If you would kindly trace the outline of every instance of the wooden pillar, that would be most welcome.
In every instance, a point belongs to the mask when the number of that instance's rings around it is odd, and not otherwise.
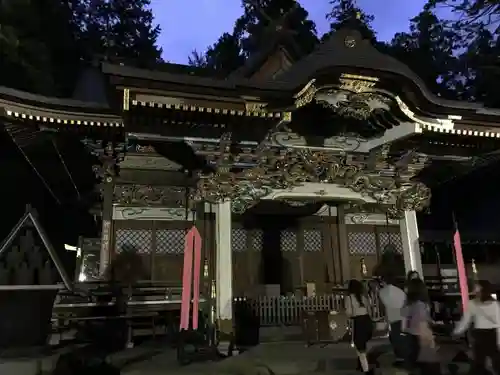
[[[338,251],[338,255],[340,263],[341,275],[341,282],[344,283],[351,278],[350,258],[348,242],[347,226],[345,222],[345,208],[343,204],[338,204],[337,209],[338,241],[339,245]]]
[[[103,276],[111,260],[113,241],[113,197],[114,193],[115,177],[111,172],[113,169],[110,164],[112,163],[108,160],[103,160],[103,164],[102,191],[103,198],[102,217],[101,244],[100,255],[99,274]]]
[[[233,303],[233,277],[231,235],[231,203],[228,199],[215,205],[216,236],[216,318],[219,330],[221,344],[219,350],[223,351],[228,348],[233,336],[233,313],[232,309]]]
[[[328,275],[328,283],[341,283],[340,274],[341,274],[340,265],[340,258],[338,252],[337,246],[338,242],[335,225],[334,219],[331,215],[331,207],[329,207],[329,215],[325,218],[323,218],[321,231],[324,239],[323,248],[324,258],[326,263],[326,267]]]
[[[404,216],[400,221],[400,226],[404,260],[406,273],[413,271],[417,271],[423,278],[423,271],[420,251],[418,225],[415,211],[405,211]]]

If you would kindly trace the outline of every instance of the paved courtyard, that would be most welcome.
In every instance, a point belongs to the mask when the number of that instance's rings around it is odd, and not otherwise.
[[[125,366],[121,374],[126,375],[162,375],[166,373],[180,375],[208,375],[212,374],[243,375],[270,375],[269,368],[275,375],[314,374],[336,374],[341,375],[360,374],[356,370],[356,359],[354,351],[348,343],[343,343],[321,346],[306,347],[300,342],[286,342],[284,343],[270,343],[262,344],[246,353],[219,362],[197,363],[182,367],[177,364],[175,351],[170,349],[154,355],[147,359]],[[372,343],[372,350],[384,353],[380,357],[381,368],[376,370],[376,374],[385,374],[389,375],[406,374],[406,372],[392,368],[393,357],[386,340],[380,340]],[[447,365],[455,354],[457,349],[449,345],[443,345],[440,350],[440,355],[445,373],[447,373]]]

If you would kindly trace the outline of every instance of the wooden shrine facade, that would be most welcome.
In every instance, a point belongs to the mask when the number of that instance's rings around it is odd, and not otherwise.
[[[280,284],[282,292],[290,292],[307,282],[339,284],[349,278],[363,276],[388,244],[401,249],[407,269],[421,270],[419,235],[416,213],[429,207],[432,185],[457,165],[473,169],[477,162],[495,154],[500,147],[500,111],[477,104],[445,100],[429,92],[422,80],[402,63],[378,51],[356,31],[343,28],[311,53],[292,64],[284,64],[281,71],[265,73],[265,60],[257,76],[232,74],[224,79],[171,72],[167,63],[164,70],[144,70],[122,64],[103,63],[84,77],[95,92],[106,93],[106,103],[46,98],[6,89],[0,90],[0,114],[6,130],[12,135],[23,129],[66,137],[79,137],[95,156],[101,199],[98,209],[102,232],[98,253],[100,275],[119,251],[130,248],[141,253],[153,279],[180,281],[182,230],[195,223],[203,236],[204,269],[215,288],[220,331],[230,334],[232,327],[232,298],[243,289],[263,284]],[[267,256],[267,267],[281,267],[280,278],[268,278],[259,263]],[[327,207],[328,214],[321,214],[322,207]]]

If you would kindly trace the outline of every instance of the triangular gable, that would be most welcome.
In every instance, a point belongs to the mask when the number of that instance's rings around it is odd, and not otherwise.
[[[45,270],[41,267],[54,267],[57,275],[67,289],[72,290],[72,283],[62,263],[37,217],[34,211],[28,206],[26,212],[5,239],[0,247],[0,261],[4,261],[6,268],[10,269],[10,265],[7,258],[11,256],[10,263],[23,264],[20,266],[27,268],[21,272],[33,271],[37,271],[39,283],[17,284],[8,284],[3,286],[14,286],[18,288],[21,286],[35,286],[41,289],[47,288],[52,289],[56,284],[44,283],[42,273]],[[41,242],[41,246],[37,246],[34,242],[30,248],[21,250],[22,244],[18,247],[14,245],[16,238],[21,242],[27,239],[23,234],[23,229],[33,227]],[[39,250],[43,247],[48,255],[48,259],[43,258],[43,252],[37,253],[38,259],[33,256],[34,252]],[[39,264],[28,265],[30,259],[28,259],[30,249],[32,257]],[[46,263],[44,259],[52,261],[52,265]],[[41,268],[36,269],[37,265]]]
[[[287,70],[293,64],[293,60],[288,53],[283,47],[279,47],[265,59],[263,61],[261,64],[249,78],[253,80],[259,80],[264,81],[273,79],[281,73]]]

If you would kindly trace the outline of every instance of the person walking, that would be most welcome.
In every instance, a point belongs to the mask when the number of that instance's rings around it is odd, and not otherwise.
[[[405,321],[404,327],[407,352],[406,361],[406,367],[412,370],[419,369],[428,375],[435,374],[440,374],[440,366],[437,355],[437,350],[432,330],[430,325],[431,321],[428,295],[426,286],[423,280],[415,278],[408,281],[407,286],[407,296],[405,306],[400,310]]]
[[[405,342],[402,336],[402,322],[403,318],[401,312],[406,300],[406,293],[400,288],[395,285],[396,283],[392,276],[386,276],[379,291],[379,297],[381,302],[384,307],[389,330],[389,340],[393,349],[394,354],[396,358],[395,366],[402,365],[406,357]]]
[[[357,353],[361,367],[362,372],[366,374],[373,374],[373,370],[369,367],[368,359],[366,354],[368,341],[372,338],[374,328],[370,313],[370,304],[365,292],[363,285],[359,280],[351,280],[348,285],[347,295],[345,301],[345,310],[347,315],[352,321],[351,329],[352,339],[352,343]]]
[[[473,361],[470,373],[479,375],[489,373],[486,369],[486,359],[490,358],[494,372],[498,375],[500,375],[500,304],[493,298],[493,289],[490,282],[483,280],[476,283],[474,290],[475,294],[475,298],[469,301],[468,307],[452,333],[456,336],[461,335],[473,324],[472,335],[472,341]]]

